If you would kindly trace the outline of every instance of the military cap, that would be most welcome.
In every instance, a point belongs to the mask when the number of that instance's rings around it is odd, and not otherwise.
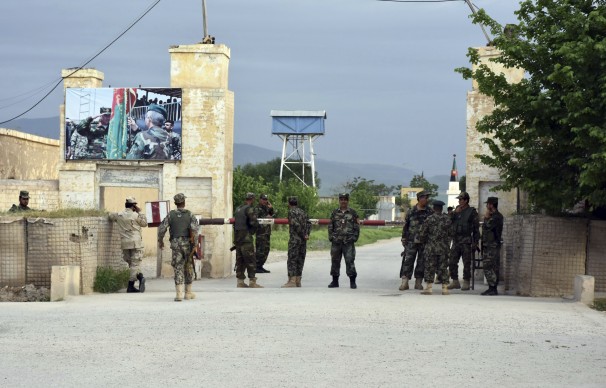
[[[166,110],[163,106],[155,104],[150,104],[147,109],[147,111],[153,111],[159,113],[166,119],[168,115]]]
[[[137,204],[137,202],[135,198],[136,197],[127,197],[126,199],[126,203],[129,204]]]
[[[464,199],[469,200],[470,198],[469,194],[466,192],[464,191],[460,193],[457,197],[457,199]]]
[[[297,205],[298,203],[298,198],[296,196],[292,196],[288,198],[288,203],[291,205]]]
[[[427,191],[423,190],[419,192],[416,195],[417,199],[420,199],[422,197],[429,197],[430,195],[431,194]]]
[[[25,199],[29,199],[29,192],[25,190],[21,190],[19,196],[20,197]]]
[[[111,108],[107,107],[101,107],[100,110],[100,114],[111,114]]]
[[[268,198],[269,197],[265,194],[261,194],[260,197],[260,199],[267,200]]]
[[[434,200],[436,201],[433,201],[432,205],[435,206],[440,207],[442,208],[445,204],[444,202],[439,200]]]
[[[174,201],[176,204],[180,204],[185,202],[186,197],[183,193],[179,193],[174,196]]]
[[[498,205],[498,197],[488,197],[485,203],[487,203],[495,205],[495,204]]]
[[[248,192],[246,195],[246,199],[249,200],[249,199],[253,199],[255,198],[255,194],[251,192]]]
[[[349,193],[339,193],[339,199],[344,198],[349,199]]]

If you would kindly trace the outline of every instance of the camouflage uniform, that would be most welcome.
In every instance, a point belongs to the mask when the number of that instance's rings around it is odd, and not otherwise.
[[[343,256],[346,264],[346,274],[350,277],[356,277],[355,258],[356,253],[354,243],[359,239],[360,228],[358,220],[359,218],[355,210],[349,207],[343,211],[338,208],[333,211],[330,218],[330,222],[328,226],[328,237],[331,244],[331,268],[330,275],[337,278],[340,274],[341,257]]]
[[[182,143],[181,136],[173,131],[169,133],[171,140],[170,139],[172,152],[171,159],[172,160],[181,160],[182,158]]]
[[[74,159],[102,159],[106,158],[106,147],[108,127],[103,125],[98,121],[93,121],[93,117],[89,117],[86,119],[81,121],[76,127],[74,133],[78,133],[78,135],[86,137],[86,147],[85,152],[82,148],[84,145],[84,140],[77,137],[74,139],[74,135],[72,133],[72,138],[76,142],[71,144],[74,150]]]
[[[288,209],[289,231],[288,254],[287,264],[288,276],[302,276],[303,269],[306,255],[306,249],[307,241],[304,236],[309,236],[311,229],[311,224],[305,211],[298,207],[292,207]]]
[[[246,279],[245,272],[247,270],[249,279],[255,278],[256,272],[256,266],[255,251],[253,241],[253,235],[256,231],[258,227],[257,217],[253,207],[247,204],[243,204],[237,208],[234,214],[235,221],[234,226],[234,241],[236,248],[236,277],[239,279]]]
[[[402,240],[405,250],[405,254],[403,258],[400,273],[401,278],[405,277],[411,280],[413,273],[413,268],[416,258],[416,266],[414,269],[414,277],[421,280],[424,276],[425,269],[424,265],[425,263],[424,246],[419,239],[418,235],[423,224],[429,216],[433,214],[433,210],[428,207],[424,209],[420,209],[415,205],[407,211],[402,233]]]
[[[271,225],[259,225],[256,232],[255,244],[256,254],[256,264],[257,268],[262,268],[267,260],[270,249],[271,229]],[[258,218],[272,218],[274,214],[274,208],[265,205],[259,204],[255,208],[255,212]]]
[[[137,275],[141,273],[140,266],[143,256],[143,244],[141,232],[141,228],[147,226],[146,218],[144,214],[138,214],[130,208],[126,208],[125,210],[119,213],[109,213],[109,220],[117,223],[121,240],[121,247],[123,254],[123,260],[129,265],[130,273],[129,281],[136,281]]]
[[[183,208],[174,210],[171,210],[161,223],[158,229],[158,240],[162,241],[167,230],[170,228],[170,247],[172,251],[172,259],[171,264],[174,269],[174,275],[175,285],[185,284],[186,285],[192,284],[193,280],[193,267],[185,265],[193,247],[191,239],[197,235],[198,229],[198,220],[190,211]]]
[[[172,153],[171,137],[164,129],[154,126],[147,130],[139,133],[135,136],[134,142],[127,155],[126,159],[153,159],[170,160]]]
[[[504,218],[498,210],[491,215],[491,217],[485,220],[482,226],[482,267],[489,286],[497,287],[498,283],[498,277],[500,265],[500,251],[502,234]]]
[[[453,241],[449,255],[449,265],[450,277],[454,280],[458,280],[458,266],[459,258],[462,257],[464,268],[463,279],[468,282],[471,278],[472,245],[475,247],[479,239],[479,217],[475,208],[467,206],[459,212],[453,212],[451,216],[453,232]]]
[[[451,222],[450,217],[446,214],[440,214],[434,213],[428,217],[422,225],[419,234],[419,239],[424,245],[425,266],[424,277],[426,283],[433,283],[437,267],[439,268],[438,275],[443,284],[449,282],[448,269],[448,261],[449,245],[451,238]]]
[[[70,146],[71,150],[70,159],[85,159],[88,154],[87,150],[88,146],[88,141],[87,137],[82,135],[76,130],[74,130],[70,138]]]

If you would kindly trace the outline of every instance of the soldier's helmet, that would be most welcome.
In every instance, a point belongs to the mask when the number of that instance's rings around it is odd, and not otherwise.
[[[349,193],[340,193],[339,195],[339,199],[345,199],[349,200]]]
[[[107,107],[101,107],[100,110],[100,114],[111,114],[111,108]]]
[[[21,190],[19,196],[20,197],[24,199],[29,199],[29,192],[25,190]]]
[[[288,202],[289,204],[294,206],[298,205],[298,198],[296,196],[292,196],[288,198]]]
[[[136,197],[127,197],[125,202],[128,204],[137,204],[137,202],[135,198]]]
[[[418,200],[423,197],[429,197],[430,195],[429,191],[423,190],[416,194],[417,200]]]
[[[464,191],[460,193],[457,197],[457,199],[460,199],[469,200],[470,198],[469,194],[466,192]]]
[[[432,205],[435,207],[444,208],[442,207],[446,204],[444,202],[439,200],[434,200],[436,201],[433,201]]]
[[[163,106],[155,104],[152,104],[148,106],[147,111],[153,111],[159,113],[166,119],[168,115],[167,111]]]
[[[180,204],[185,202],[186,197],[183,193],[179,193],[174,196],[174,200],[175,204]]]
[[[254,199],[255,198],[255,194],[251,192],[248,192],[246,195],[246,200]]]
[[[269,197],[265,194],[261,194],[260,197],[260,199],[265,200],[269,199],[267,198]]]
[[[486,202],[485,203],[489,204],[498,205],[498,197],[488,197]]]

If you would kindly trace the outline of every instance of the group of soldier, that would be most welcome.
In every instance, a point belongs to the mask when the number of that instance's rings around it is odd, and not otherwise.
[[[145,128],[139,128],[135,120],[129,117],[127,122],[129,130],[124,158],[129,159],[146,159],[181,160],[181,136],[174,131],[174,121],[168,119],[168,112],[162,105],[152,104],[147,107],[145,118]],[[70,139],[66,159],[108,159],[107,146],[107,141],[112,108],[102,107],[98,116],[87,118],[76,124],[70,121],[67,122],[67,135]]]
[[[482,295],[498,295],[497,289],[500,263],[500,252],[503,224],[503,217],[498,210],[498,197],[489,197],[486,202],[486,209],[483,219],[481,236],[479,215],[475,208],[469,206],[470,198],[468,192],[461,192],[458,198],[459,204],[451,214],[443,214],[444,201],[434,201],[431,209],[428,203],[430,194],[424,190],[416,194],[418,203],[409,209],[406,214],[401,240],[404,248],[400,275],[402,282],[398,290],[404,291],[410,289],[409,282],[414,274],[415,281],[414,289],[424,290],[420,294],[432,295],[434,281],[442,284],[442,295],[448,295],[451,289],[469,290],[472,273],[472,265],[473,255],[480,250],[482,254],[482,265],[489,287]],[[463,264],[463,280],[459,283],[459,262],[462,257]],[[424,279],[426,284],[425,289],[421,286]],[[479,244],[481,240],[481,251]]]

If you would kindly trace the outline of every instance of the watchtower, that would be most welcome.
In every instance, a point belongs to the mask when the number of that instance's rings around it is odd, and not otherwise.
[[[285,111],[271,110],[272,122],[272,134],[278,136],[283,142],[281,163],[280,170],[280,181],[282,181],[284,167],[292,172],[303,184],[307,185],[305,178],[305,174],[306,166],[310,166],[312,187],[315,187],[315,155],[313,147],[314,140],[320,136],[324,135],[325,130],[324,121],[326,118],[326,111]],[[296,167],[291,168],[294,164],[301,167],[300,174]]]

